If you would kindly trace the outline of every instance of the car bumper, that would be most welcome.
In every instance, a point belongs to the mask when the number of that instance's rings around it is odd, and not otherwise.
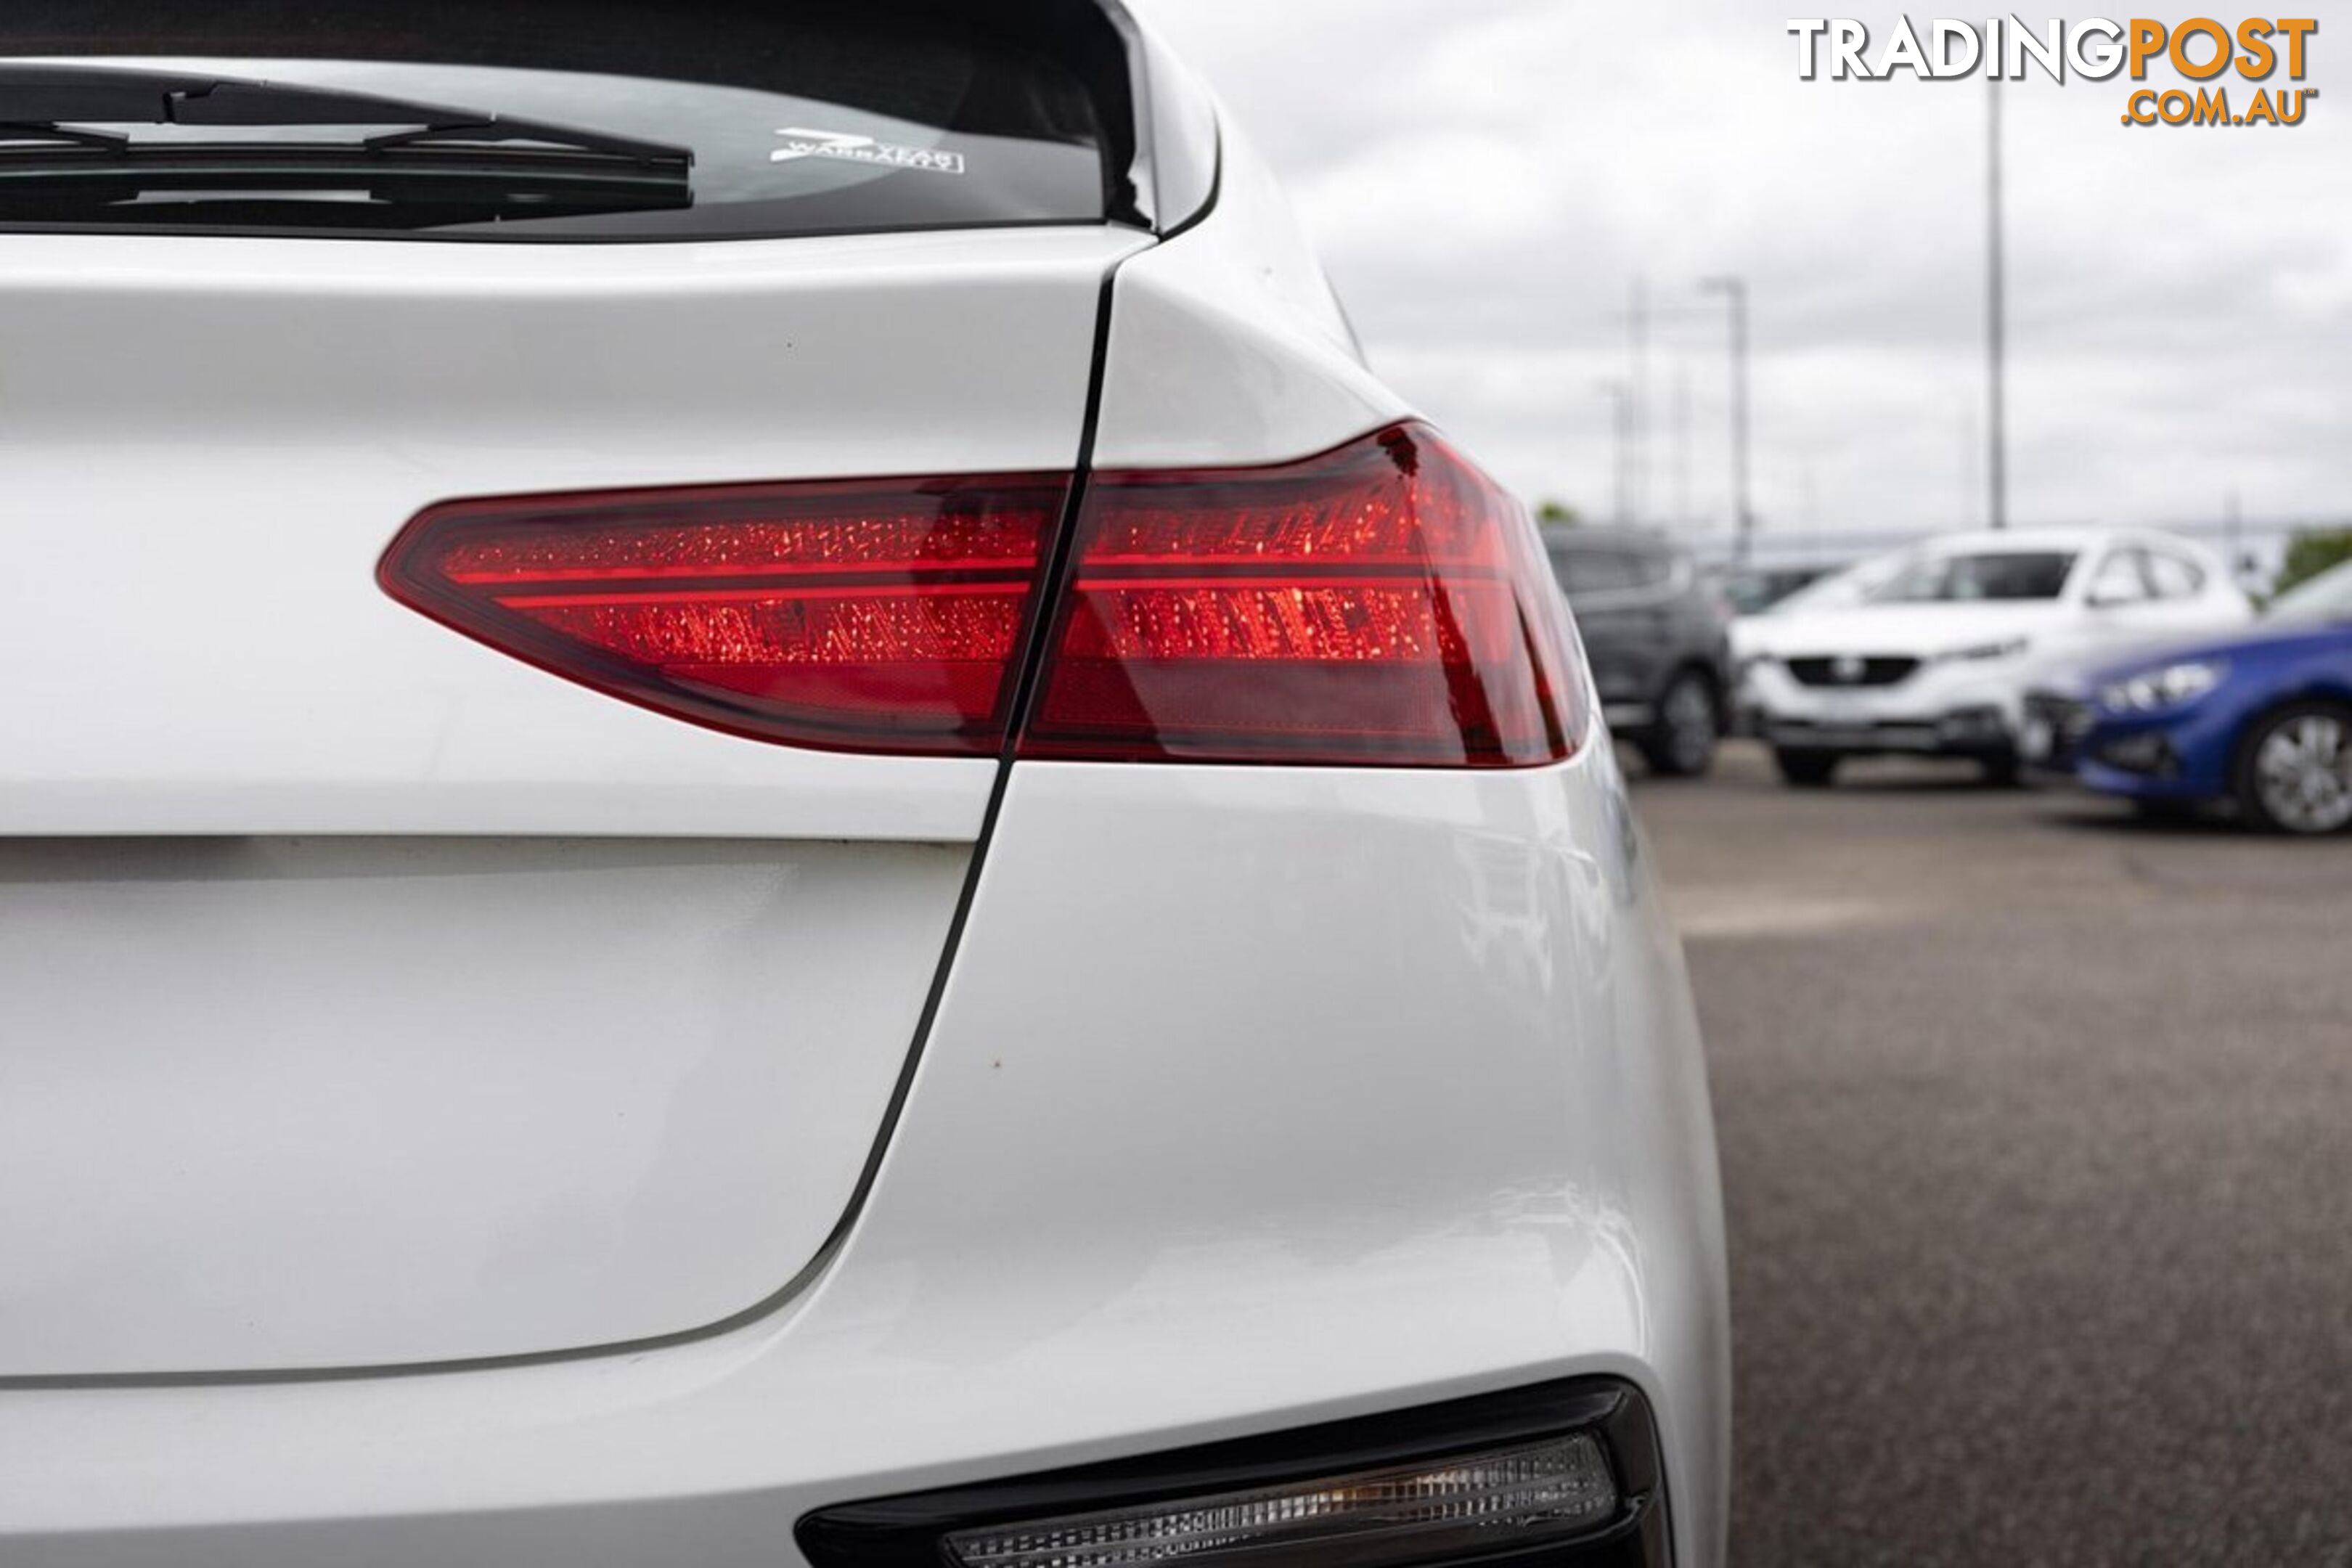
[[[1927,721],[1912,720],[1816,721],[1766,716],[1758,726],[1762,738],[1777,748],[1860,755],[1900,754],[1979,757],[2003,756],[2014,751],[2014,735],[1991,710],[1959,710]]]
[[[2147,721],[2102,722],[2084,738],[2076,771],[2078,781],[2095,792],[2138,799],[2178,801],[2220,800],[2235,793],[2236,780],[2231,775],[2235,746],[2234,723],[2221,713],[2199,711]]]
[[[2073,778],[2080,768],[2083,743],[2097,722],[2096,710],[2087,702],[2059,691],[2037,691],[2027,694],[2018,747],[2022,760],[2033,772],[2053,778]]]
[[[288,1568],[565,1563],[566,1568],[793,1568],[796,1521],[829,1506],[1138,1457],[1579,1377],[1621,1379],[1654,1409],[1680,1562],[1719,1562],[1727,1472],[1727,1342],[1720,1212],[1704,1069],[1679,952],[1606,747],[1559,768],[1488,775],[1023,765],[1015,772],[932,1032],[869,1194],[808,1289],[778,1307],[678,1342],[541,1363],[289,1379],[22,1383],[0,1387],[0,1562],[19,1568]]]
[[[1742,697],[1754,731],[1773,746],[1853,754],[1992,756],[2013,753],[2022,723],[2022,694],[2000,679],[1963,669],[1925,666],[1905,681],[1884,687],[1827,688],[1801,684],[1781,665],[1767,663],[1750,671]]]
[[[2231,771],[2241,719],[2233,703],[2209,700],[2174,712],[2126,718],[2106,712],[2086,700],[2062,693],[2036,692],[2028,696],[2022,752],[2029,765],[2050,775],[2070,777],[2095,792],[2138,799],[2167,801],[2204,801],[2226,797],[2236,788]]]

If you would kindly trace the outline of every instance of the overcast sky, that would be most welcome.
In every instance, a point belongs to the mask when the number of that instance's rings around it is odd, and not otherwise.
[[[1707,273],[1744,274],[1756,301],[1757,510],[1783,542],[1809,532],[1982,521],[1985,83],[1801,81],[1784,13],[1748,0],[1633,6],[1587,0],[1136,0],[1204,73],[1285,175],[1381,372],[1521,490],[1606,516],[1614,495],[1608,383],[1630,377],[1628,308],[1640,278],[1658,311],[1650,375],[1646,517],[1724,524],[1729,509],[1724,310],[1695,289]],[[2013,510],[2019,521],[2186,521],[2217,517],[2233,487],[2254,517],[2352,515],[2352,0],[2315,0],[2307,121],[2295,129],[2124,129],[2127,80],[2010,86]],[[1845,6],[1879,34],[1898,10]],[[1977,5],[1914,16],[1989,14]]]

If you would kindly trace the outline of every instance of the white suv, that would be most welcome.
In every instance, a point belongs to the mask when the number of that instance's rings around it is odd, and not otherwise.
[[[0,1563],[10,1568],[314,1568],[322,1563],[811,1568],[1717,1563],[1727,1474],[1725,1264],[1706,1079],[1685,972],[1567,615],[1524,511],[1366,366],[1267,170],[1189,75],[1108,0],[550,0],[460,6],[408,0],[11,0],[0,30],[0,327],[7,388],[0,629]]]
[[[2026,689],[2054,667],[2237,626],[2251,618],[2252,605],[2221,561],[2195,543],[2162,533],[2118,530],[2047,530],[1947,536],[1873,570],[1860,599],[1821,609],[1800,605],[1742,623],[1740,700],[1789,783],[1826,785],[1846,758],[1888,752],[1972,758],[1996,781],[2015,778]]]

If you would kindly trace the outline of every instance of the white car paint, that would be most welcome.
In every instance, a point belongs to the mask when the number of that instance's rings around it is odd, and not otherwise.
[[[800,1562],[792,1528],[809,1510],[1598,1373],[1638,1384],[1660,1419],[1678,1563],[1720,1563],[1727,1529],[1728,1376],[1722,1220],[1704,1065],[1683,962],[1617,767],[1597,727],[1568,763],[1493,773],[1018,763],[836,755],[738,740],[617,702],[457,638],[382,595],[374,559],[408,516],[447,497],[617,486],[1069,468],[1080,454],[1097,305],[1109,307],[1097,466],[1239,465],[1308,456],[1412,412],[1350,353],[1344,321],[1262,163],[1228,127],[1216,210],[1163,242],[1120,226],[701,244],[540,247],[142,237],[14,237],[0,261],[8,386],[0,704],[0,982],[14,998],[0,1056],[0,1561],[14,1568],[278,1568],[441,1562],[763,1568]]]
[[[1141,254],[1119,268],[1096,459],[1103,468],[1152,468],[1278,462],[1322,450],[1413,414],[1410,405],[1371,374],[1353,350],[1351,334],[1324,273],[1271,172],[1255,154],[1244,132],[1227,123],[1221,135],[1225,156],[1216,220],[1172,243]]]
[[[7,1050],[0,1061],[0,1228],[9,1262],[0,1312],[0,1376],[188,1374],[446,1363],[644,1340],[721,1321],[771,1296],[808,1265],[844,1215],[890,1098],[970,862],[970,847],[735,840],[246,837],[0,840],[0,988],[8,997]],[[94,1127],[110,1129],[108,1158],[90,1158]]]
[[[995,776],[991,763],[846,755],[756,745],[647,713],[480,652],[386,598],[373,572],[399,521],[451,497],[801,478],[1068,469],[1078,447],[1102,276],[1145,242],[1118,229],[1034,229],[700,244],[540,247],[212,237],[13,235],[0,249],[0,340],[7,345],[0,533],[10,548],[0,710],[0,834],[565,834],[971,842]]]
[[[841,1252],[800,1297],[719,1337],[630,1355],[416,1376],[86,1390],[0,1386],[0,1559],[47,1568],[292,1568],[331,1548],[351,1562],[556,1560],[608,1568],[660,1561],[742,1568],[792,1560],[791,1524],[819,1505],[1161,1448],[1591,1372],[1632,1377],[1659,1399],[1683,1560],[1716,1561],[1727,1468],[1723,1253],[1706,1089],[1681,959],[1611,755],[1600,747],[1561,768],[1488,776],[1045,766],[1019,771],[935,1034],[874,1191]]]
[[[2021,723],[2024,694],[2057,667],[2242,625],[2252,607],[2217,557],[2192,542],[2147,531],[2076,529],[1949,535],[1857,568],[1838,582],[1861,586],[1742,622],[1739,640],[1743,706],[1768,740],[1801,725],[1806,748],[1843,752],[1972,750],[1982,737],[1958,747],[1947,727],[1955,715],[1987,711],[1999,719],[1996,744],[2014,742]],[[2032,602],[1879,603],[1875,596],[1907,562],[1976,555],[2046,552],[2071,554],[2076,561],[2058,598]],[[2201,580],[2196,592],[2177,598],[2114,602],[2099,589],[2105,574],[2134,552],[2158,552],[2192,568]],[[1917,666],[1907,678],[1885,685],[1799,679],[1790,660],[1897,659]]]
[[[1750,659],[1767,649],[1780,619],[1853,607],[1874,587],[1899,570],[1911,552],[1899,550],[1863,560],[1811,584],[1760,612],[1736,616],[1729,628],[1731,657],[1736,669],[1744,669]]]

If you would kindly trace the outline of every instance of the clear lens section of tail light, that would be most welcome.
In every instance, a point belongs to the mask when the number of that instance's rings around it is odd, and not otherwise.
[[[1044,556],[1066,503],[1068,480],[1057,475],[752,487],[469,501],[436,508],[415,520],[385,556],[379,578],[394,597],[465,634],[562,677],[665,713],[755,738],[821,748],[919,754],[997,754],[1005,743],[1017,668],[1026,651]]]
[[[1574,1539],[1611,1523],[1622,1500],[1599,1441],[1581,1434],[1495,1451],[1299,1483],[956,1533],[945,1539],[946,1554],[962,1568],[1126,1568],[1176,1563],[1193,1568],[1247,1563],[1250,1568],[1388,1568],[1474,1559]]]
[[[1042,689],[1021,746],[1034,758],[1265,763],[1493,768],[1538,765],[1570,756],[1584,730],[1583,689],[1560,601],[1523,509],[1428,429],[1406,425],[1296,465],[1234,471],[1103,473],[1092,479],[1082,511],[1073,576],[1059,609]]]

